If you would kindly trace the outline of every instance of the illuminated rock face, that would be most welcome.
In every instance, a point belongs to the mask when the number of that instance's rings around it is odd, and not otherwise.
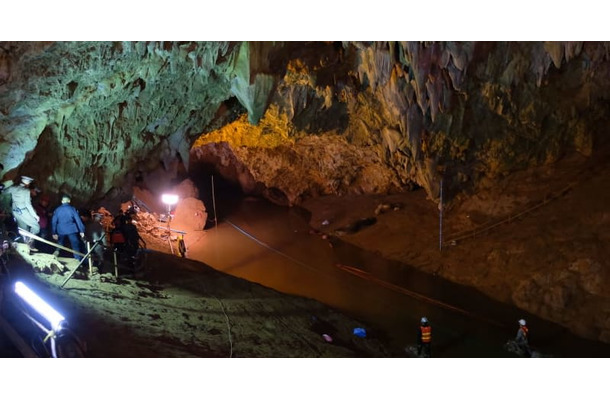
[[[263,194],[280,203],[294,204],[306,197],[322,194],[382,193],[421,185],[432,199],[437,199],[442,175],[449,198],[475,189],[481,180],[538,164],[552,162],[571,150],[590,155],[605,138],[599,133],[608,116],[609,68],[607,43],[586,42],[394,43],[254,43],[84,42],[68,43],[0,43],[0,157],[9,178],[22,173],[36,177],[39,185],[51,192],[67,190],[79,200],[126,199],[135,180],[142,176],[150,182],[161,174],[170,178],[186,174],[192,143],[203,134],[198,157],[213,158],[217,149],[231,153],[228,169],[247,191]],[[258,140],[231,140],[251,129],[231,125],[242,114],[250,127],[265,126]],[[216,136],[228,142],[220,147],[210,146]]]
[[[191,142],[215,117],[215,112],[230,93],[229,73],[233,68],[233,46],[227,43],[182,44],[174,43],[99,43],[89,42],[47,44],[29,43],[3,43],[4,63],[0,83],[0,154],[9,178],[19,173],[34,176],[38,184],[50,192],[69,191],[80,201],[129,197],[128,188],[139,175],[160,169],[173,173],[176,168],[176,160],[182,158],[187,160]]]
[[[577,151],[590,156],[594,143],[600,144],[605,140],[601,132],[608,115],[609,66],[606,43],[439,43],[363,43],[282,45],[284,69],[275,68],[276,90],[270,94],[266,114],[254,118],[263,128],[258,132],[238,121],[204,137],[196,144],[198,157],[214,157],[214,150],[232,151],[231,169],[246,191],[262,191],[275,201],[292,204],[305,197],[322,194],[379,193],[421,185],[432,199],[438,199],[440,179],[444,177],[445,196],[452,198],[460,193],[474,191],[481,181],[535,165],[553,162],[566,153]],[[207,146],[225,140],[231,149]],[[243,136],[253,135],[262,140],[243,141]],[[270,145],[268,137],[285,137]]]

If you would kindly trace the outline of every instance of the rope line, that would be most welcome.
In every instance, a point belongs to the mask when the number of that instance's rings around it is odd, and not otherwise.
[[[593,176],[599,175],[600,171],[604,171],[610,159],[606,157],[601,159],[601,165],[591,162],[589,166],[581,169],[577,176],[581,178],[570,183],[553,195],[547,196],[540,202],[525,210],[509,216],[497,222],[491,222],[491,225],[485,224],[482,225],[473,229],[463,231],[452,234],[450,238],[443,242],[443,245],[449,245],[453,242],[461,241],[481,234],[489,231],[503,224],[511,222],[563,196],[576,186],[584,181],[582,178],[587,173],[593,174]]]
[[[476,228],[456,233],[450,236],[451,237],[442,243],[447,246],[453,242],[462,241],[466,239],[471,238],[496,228],[506,223],[509,223],[526,215],[539,208],[564,195],[574,187],[577,183],[571,183],[556,194],[546,198],[540,202],[525,210],[513,215],[511,215],[497,222],[492,222],[490,226],[485,224]]]
[[[443,302],[415,292],[375,277],[369,273],[358,268],[342,264],[336,263],[336,267],[360,278],[368,281],[390,290],[409,296],[417,300],[438,306],[476,319],[483,320],[491,324],[498,326],[504,326],[497,322],[477,315],[463,309]],[[225,220],[232,226],[241,233],[253,240],[260,245],[285,257],[298,264],[311,269],[315,269],[293,258],[263,242],[241,228],[230,221]],[[322,272],[317,270],[317,272]]]
[[[319,270],[298,260],[291,256],[276,249],[264,242],[255,237],[240,227],[230,221],[230,220],[226,219],[225,221],[238,231],[258,244],[273,252],[282,256],[299,265],[312,270],[319,273],[323,271]]]
[[[360,269],[348,266],[339,264],[338,267],[361,278],[372,282],[378,285],[399,293],[409,296],[421,301],[430,303],[440,307],[465,315],[475,319],[483,320],[491,324],[502,327],[504,325],[493,320],[486,318],[480,316],[458,307],[449,304],[412,291],[405,288],[377,278],[369,273]]]

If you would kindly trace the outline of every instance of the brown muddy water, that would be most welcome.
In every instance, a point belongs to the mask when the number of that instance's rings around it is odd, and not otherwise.
[[[413,355],[403,349],[415,345],[419,319],[424,315],[430,320],[433,328],[433,357],[515,357],[504,349],[504,344],[515,335],[519,318],[528,320],[532,347],[544,357],[610,357],[610,345],[582,339],[571,334],[565,328],[533,316],[517,308],[492,300],[476,290],[456,284],[418,271],[407,265],[385,259],[333,237],[325,239],[311,230],[306,212],[297,208],[281,207],[260,199],[242,198],[219,214],[218,227],[210,226],[201,242],[190,246],[188,257],[205,263],[218,270],[286,293],[314,299],[333,307],[366,323],[373,328],[368,334],[384,338],[396,352],[407,357]]]

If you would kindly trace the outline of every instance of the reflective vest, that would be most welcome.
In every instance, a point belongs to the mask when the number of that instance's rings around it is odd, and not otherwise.
[[[420,326],[422,337],[421,335],[421,339],[422,343],[430,343],[431,341],[431,327],[429,326]]]
[[[520,330],[521,330],[525,339],[527,339],[528,335],[528,328],[525,326],[520,326]]]

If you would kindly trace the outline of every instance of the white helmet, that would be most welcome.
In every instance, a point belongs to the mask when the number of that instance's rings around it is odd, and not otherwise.
[[[525,326],[526,325],[526,321],[523,319],[521,319],[518,321],[521,326]]]
[[[423,324],[428,323],[428,319],[426,317],[422,317],[421,319],[421,323]]]

